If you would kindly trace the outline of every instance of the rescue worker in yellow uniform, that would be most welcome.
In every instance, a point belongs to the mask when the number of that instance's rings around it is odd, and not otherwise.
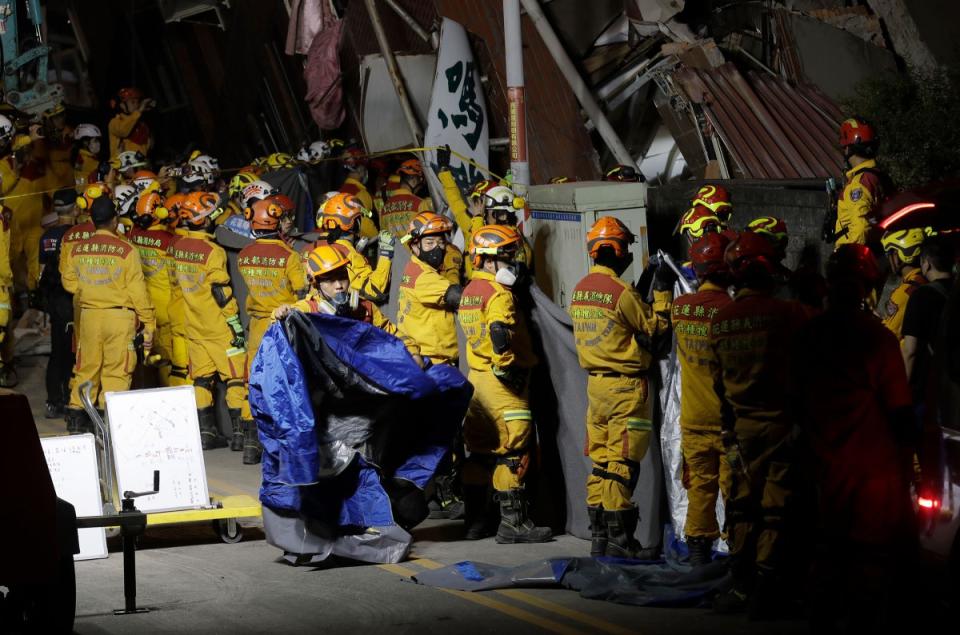
[[[168,210],[170,226],[174,234],[167,254],[167,266],[170,282],[170,300],[168,306],[168,314],[170,322],[171,342],[170,359],[171,365],[168,380],[170,386],[191,385],[192,381],[189,376],[189,363],[188,342],[186,332],[186,319],[183,295],[176,274],[173,251],[176,242],[187,235],[188,229],[180,219],[180,208],[187,195],[179,193],[175,193],[164,198],[164,207]]]
[[[380,228],[390,232],[398,238],[403,236],[414,216],[424,211],[433,211],[432,202],[429,197],[422,198],[416,194],[426,184],[423,169],[419,159],[408,159],[399,166],[396,173],[400,181],[386,201],[380,220]]]
[[[395,236],[388,231],[380,231],[378,246],[378,258],[376,267],[372,268],[367,260],[356,248],[360,233],[361,219],[366,212],[358,199],[352,195],[338,193],[326,201],[320,208],[317,219],[317,226],[324,236],[315,246],[322,244],[332,244],[345,255],[349,261],[351,288],[359,292],[362,297],[380,305],[386,303],[391,277],[391,269],[395,246]]]
[[[38,145],[37,157],[45,161],[46,182],[44,187],[48,190],[58,190],[65,187],[74,187],[74,175],[71,154],[73,143],[73,131],[66,125],[65,109],[62,104],[58,105],[43,113],[43,140]]]
[[[214,388],[218,378],[226,384],[226,402],[232,425],[231,450],[244,451],[243,461],[246,465],[260,462],[259,444],[248,449],[244,441],[244,430],[252,427],[247,396],[246,374],[247,362],[244,331],[240,321],[238,304],[230,284],[225,250],[213,241],[212,232],[216,216],[222,211],[221,200],[218,194],[207,192],[194,192],[187,195],[180,207],[180,216],[188,228],[187,234],[175,242],[171,249],[175,274],[183,299],[191,378],[195,388],[202,445],[204,450],[226,446],[226,441],[219,433],[216,416]]]
[[[696,293],[682,295],[674,300],[672,308],[672,323],[676,339],[676,350],[680,365],[681,399],[680,409],[681,449],[683,457],[682,481],[689,497],[684,531],[692,566],[699,567],[711,563],[712,544],[720,535],[716,509],[718,491],[726,500],[730,490],[730,471],[721,437],[721,402],[715,391],[709,364],[711,357],[709,353],[710,321],[717,312],[732,301],[727,289],[731,282],[724,255],[729,240],[724,234],[708,233],[690,248],[691,263],[699,281]]]
[[[592,529],[591,554],[648,559],[658,557],[657,548],[644,548],[634,537],[640,514],[630,500],[639,477],[640,462],[647,453],[651,432],[654,394],[647,374],[654,360],[650,351],[654,340],[668,331],[673,284],[676,278],[667,266],[659,266],[654,275],[654,305],[647,304],[630,284],[619,278],[633,260],[628,246],[636,239],[626,226],[616,218],[608,216],[598,220],[587,234],[587,248],[593,263],[588,274],[574,287],[569,310],[572,320],[579,363],[588,373],[587,394],[588,398],[586,454],[591,458],[593,469],[587,480],[587,505]]]
[[[74,242],[67,246],[72,252],[67,269],[63,273],[62,283],[65,290],[73,294],[83,316],[79,324],[74,379],[65,418],[69,430],[82,430],[87,422],[80,397],[80,386],[87,381],[92,381],[91,399],[103,410],[105,392],[128,390],[137,361],[135,346],[138,328],[142,328],[143,352],[148,356],[152,346],[156,325],[154,310],[146,286],[138,251],[130,242],[116,235],[118,220],[113,201],[105,195],[94,200],[89,212],[96,231],[87,240]]]
[[[550,528],[535,526],[528,515],[528,502],[524,486],[524,477],[529,466],[531,446],[535,439],[529,401],[529,383],[531,370],[537,363],[525,318],[517,308],[512,288],[517,279],[517,255],[523,239],[515,227],[490,225],[473,234],[470,252],[474,266],[472,278],[462,293],[458,316],[461,327],[467,339],[467,357],[470,381],[475,389],[465,419],[463,432],[469,456],[464,466],[463,476],[467,539],[479,539],[488,534],[488,521],[486,514],[488,488],[492,483],[500,508],[500,522],[495,534],[497,543],[524,543],[543,542],[553,539]]]
[[[348,174],[338,190],[342,193],[355,196],[367,212],[361,219],[360,237],[369,239],[377,237],[379,232],[376,225],[372,219],[375,207],[373,198],[366,186],[369,174],[366,162],[362,157],[362,152],[357,148],[347,148],[343,154],[343,166]]]
[[[341,250],[332,245],[323,244],[316,247],[307,254],[306,269],[311,281],[311,289],[308,296],[291,304],[285,304],[275,309],[272,316],[274,320],[283,319],[292,309],[307,313],[321,313],[359,320],[366,323],[400,339],[417,364],[423,367],[424,363],[416,341],[400,333],[397,328],[380,310],[373,302],[361,298],[357,291],[351,288],[349,273],[349,260]]]
[[[157,328],[153,349],[154,355],[159,355],[161,360],[168,362],[172,359],[172,334],[169,307],[171,299],[171,288],[168,252],[174,241],[174,235],[169,225],[169,211],[163,206],[160,194],[156,190],[142,193],[137,200],[133,215],[133,226],[127,237],[138,249],[140,256],[147,288],[155,309]],[[171,365],[162,363],[158,366],[161,386],[172,385],[170,381]]]
[[[102,133],[97,126],[87,123],[80,123],[73,131],[74,145],[72,155],[74,187],[80,192],[89,184],[96,182],[101,162],[100,156],[102,140]]]
[[[882,248],[887,256],[890,268],[900,279],[900,283],[892,292],[883,313],[883,324],[897,336],[898,340],[903,341],[902,332],[903,320],[908,300],[916,290],[927,283],[919,265],[920,253],[923,241],[934,233],[931,228],[912,228],[912,229],[889,231],[884,234],[881,241]]]
[[[878,141],[873,126],[859,118],[850,118],[841,123],[840,130],[840,145],[849,168],[845,174],[844,188],[837,203],[837,217],[835,230],[835,246],[848,243],[865,244],[872,240],[871,231],[889,186],[887,176],[878,169],[876,160]]]
[[[122,153],[127,151],[138,152],[145,157],[149,155],[153,141],[150,129],[142,119],[143,114],[151,110],[155,105],[154,99],[145,99],[142,91],[133,87],[127,87],[120,90],[115,98],[111,102],[111,107],[115,109],[115,113],[108,125],[110,159],[114,160]]]
[[[12,312],[13,275],[10,264],[11,211],[0,203],[0,387],[11,387],[16,385],[17,381],[7,340]]]
[[[422,355],[433,362],[458,366],[459,356],[455,318],[454,314],[458,309],[463,287],[453,283],[441,273],[446,252],[445,248],[449,226],[442,217],[432,212],[425,212],[417,215],[411,223],[405,240],[410,248],[412,255],[402,275],[399,293],[397,324],[399,331],[418,342]]]
[[[777,254],[772,243],[763,236],[747,230],[728,246],[724,253],[737,289],[734,301],[719,309],[711,320],[709,367],[721,405],[721,434],[731,472],[731,487],[725,510],[733,585],[714,600],[714,609],[725,614],[750,608],[752,617],[762,618],[777,614],[783,597],[785,542],[790,533],[785,521],[790,517],[793,491],[798,487],[793,448],[794,426],[788,410],[790,349],[796,334],[811,312],[798,302],[775,298]]]
[[[254,242],[240,250],[237,264],[248,291],[245,308],[249,319],[249,336],[247,340],[248,360],[248,369],[270,324],[273,311],[281,305],[293,303],[304,296],[308,286],[305,270],[300,255],[287,245],[283,239],[284,233],[282,226],[288,228],[292,226],[290,218],[294,212],[283,209],[278,199],[281,195],[267,193],[249,198],[244,214],[250,224]]]
[[[34,139],[26,135],[15,135],[12,139],[9,153],[0,160],[0,188],[12,215],[10,252],[11,266],[16,268],[21,261],[25,266],[27,291],[32,303],[39,280],[39,242],[43,232],[41,221],[51,198],[45,193],[46,179],[44,164],[32,157]],[[5,129],[5,124],[0,120],[0,130]]]

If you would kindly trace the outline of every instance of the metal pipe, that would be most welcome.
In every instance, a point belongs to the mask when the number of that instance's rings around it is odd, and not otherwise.
[[[588,117],[593,121],[600,136],[618,162],[625,165],[638,166],[611,125],[581,76],[574,66],[546,18],[537,0],[520,0],[524,8],[536,27],[547,48],[563,74]]]
[[[526,126],[525,84],[523,62],[520,0],[503,0],[507,91],[509,119],[509,128],[511,167],[514,185],[520,195],[525,192],[530,183],[530,172],[527,151]]]
[[[434,50],[438,49],[439,42],[439,38],[437,34],[428,32],[402,7],[394,0],[384,0],[385,4],[391,8],[414,32],[420,38],[431,45]]]
[[[423,138],[423,131],[410,103],[405,85],[396,60],[386,35],[374,0],[365,0],[368,12],[379,47],[394,85],[398,100],[400,104],[410,132],[414,146],[419,148]]]

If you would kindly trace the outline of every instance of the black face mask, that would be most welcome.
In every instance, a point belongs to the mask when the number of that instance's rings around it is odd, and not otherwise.
[[[440,245],[431,250],[427,251],[421,250],[420,252],[419,259],[436,270],[439,270],[443,262],[445,254],[445,250],[444,246]]]
[[[352,313],[350,298],[350,294],[347,292],[337,292],[331,300],[331,303],[334,308],[336,315],[342,317],[349,317]]]
[[[497,225],[517,226],[517,213],[504,210],[496,210],[490,214]]]

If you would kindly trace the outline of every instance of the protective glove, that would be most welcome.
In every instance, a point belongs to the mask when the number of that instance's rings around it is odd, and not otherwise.
[[[451,151],[449,145],[442,146],[436,150],[436,158],[438,166],[438,170],[442,171],[450,168]]]
[[[395,238],[391,232],[385,230],[380,232],[379,237],[379,255],[389,258],[393,257],[395,249]]]
[[[518,393],[522,392],[527,383],[528,375],[528,370],[514,365],[505,367],[493,366],[492,371],[495,377],[508,388],[512,391]]]
[[[234,315],[227,319],[227,324],[230,328],[233,334],[233,338],[231,341],[231,346],[235,348],[241,349],[245,348],[245,338],[243,328],[238,315]]]
[[[653,287],[654,291],[672,291],[677,279],[677,274],[667,263],[661,260],[658,265],[654,276]]]

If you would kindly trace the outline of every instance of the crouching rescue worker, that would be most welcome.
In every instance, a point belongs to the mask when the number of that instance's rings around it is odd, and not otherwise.
[[[718,491],[727,499],[730,489],[730,472],[721,438],[721,402],[715,391],[709,365],[710,320],[724,307],[732,301],[726,290],[730,283],[729,269],[724,259],[724,252],[730,241],[724,234],[708,233],[690,248],[691,263],[700,283],[696,293],[681,296],[674,301],[672,309],[672,322],[676,338],[681,380],[681,400],[680,419],[683,462],[683,481],[688,497],[688,507],[684,531],[690,555],[690,564],[695,567],[710,563],[713,543],[720,535],[716,512]]]
[[[78,326],[75,375],[66,416],[68,432],[82,432],[87,420],[83,412],[79,386],[88,381],[92,382],[91,397],[101,411],[104,407],[104,392],[129,390],[137,358],[135,344],[138,328],[142,328],[143,348],[148,355],[152,345],[156,326],[154,310],[146,287],[138,251],[131,243],[116,235],[118,220],[114,202],[105,195],[94,200],[90,208],[90,216],[96,230],[88,239],[66,245],[71,251],[68,267],[62,273],[63,288],[73,296],[83,316]]]
[[[254,430],[249,411],[245,375],[247,364],[244,331],[240,321],[238,304],[230,284],[225,251],[212,240],[214,221],[222,210],[219,195],[207,192],[194,192],[187,195],[180,207],[180,216],[188,228],[186,235],[175,242],[171,249],[175,277],[183,297],[190,375],[195,388],[202,445],[204,450],[227,446],[227,442],[219,433],[216,415],[214,387],[218,378],[226,384],[226,402],[232,425],[231,451],[243,451],[243,463],[259,464],[261,452],[258,439],[245,439],[245,430]]]
[[[734,301],[719,310],[711,320],[710,369],[721,404],[721,433],[731,471],[731,489],[726,510],[732,581],[732,587],[713,602],[718,613],[745,610],[749,600],[752,617],[763,617],[776,612],[784,587],[783,574],[787,533],[785,524],[792,493],[797,486],[793,461],[793,426],[788,410],[789,351],[796,332],[807,318],[807,310],[799,303],[776,298],[777,255],[771,241],[750,231],[741,233],[724,251],[737,291]]]
[[[591,555],[649,559],[658,557],[657,549],[646,549],[633,537],[640,517],[638,510],[630,501],[639,477],[640,462],[648,451],[652,425],[653,400],[647,375],[653,360],[651,352],[653,339],[669,331],[669,315],[675,274],[667,267],[658,267],[654,279],[654,302],[652,306],[646,303],[632,286],[619,278],[632,262],[629,246],[636,238],[623,223],[614,217],[603,217],[596,222],[587,234],[587,248],[593,263],[589,273],[574,288],[569,311],[573,322],[576,346],[580,364],[589,374],[587,386],[588,402],[585,449],[594,466],[587,480],[587,504],[592,530]]]
[[[529,400],[530,371],[537,363],[525,318],[517,308],[512,288],[517,278],[517,254],[522,245],[522,237],[514,227],[491,225],[480,229],[473,235],[470,250],[474,268],[470,282],[464,290],[460,300],[459,321],[466,337],[469,378],[475,390],[464,421],[464,438],[470,455],[464,466],[463,478],[466,509],[467,539],[480,539],[487,533],[487,492],[491,482],[500,506],[500,523],[496,533],[497,543],[523,543],[544,542],[553,538],[550,528],[535,526],[528,516],[528,502],[524,487],[524,477],[530,461],[530,451],[534,436]]]
[[[881,244],[889,262],[891,271],[900,278],[900,283],[892,292],[883,312],[883,324],[901,341],[903,321],[908,301],[915,291],[927,283],[919,264],[921,247],[925,238],[933,233],[930,228],[913,228],[904,230],[888,231],[882,237]]]

